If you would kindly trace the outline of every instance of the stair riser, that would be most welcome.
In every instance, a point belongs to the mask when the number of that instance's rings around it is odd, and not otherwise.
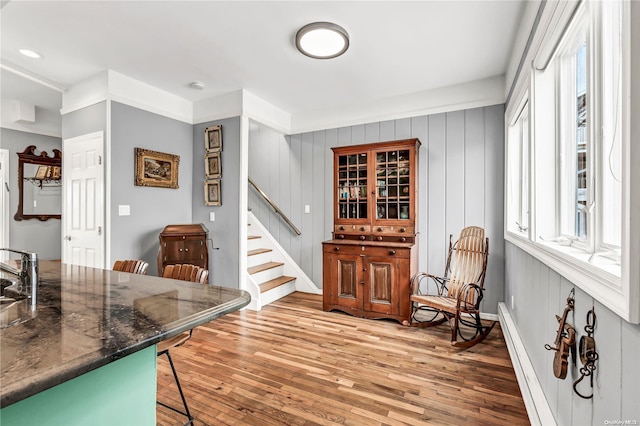
[[[265,306],[272,302],[289,294],[295,292],[295,280],[278,287],[272,289],[261,294],[261,302],[262,306]]]
[[[257,273],[251,275],[254,281],[258,284],[277,278],[283,275],[283,266],[279,266]]]
[[[267,253],[263,253],[250,256],[247,257],[247,267],[251,267],[262,264],[267,263],[271,261],[271,258],[272,252],[265,252]]]
[[[264,243],[261,238],[255,238],[253,239],[248,239],[247,246],[247,250],[252,250],[257,249],[262,247]]]

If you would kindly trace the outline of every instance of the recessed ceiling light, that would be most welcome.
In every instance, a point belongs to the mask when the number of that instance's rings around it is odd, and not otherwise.
[[[36,59],[40,59],[44,57],[43,55],[39,53],[32,50],[26,49],[20,49],[19,51],[21,54],[30,58]]]
[[[204,89],[204,84],[203,82],[195,81],[189,84],[191,88],[200,90]]]
[[[349,48],[349,36],[345,29],[335,24],[327,22],[316,22],[304,26],[296,33],[296,45],[299,51],[307,56],[318,59],[327,59],[334,58],[343,54]]]

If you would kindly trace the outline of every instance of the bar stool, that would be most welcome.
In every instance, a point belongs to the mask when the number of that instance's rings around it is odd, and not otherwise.
[[[175,381],[179,391],[184,407],[184,411],[157,400],[158,404],[163,406],[187,417],[188,421],[184,425],[193,425],[194,418],[191,414],[179,380],[177,372],[170,354],[170,349],[180,346],[187,342],[192,337],[193,329],[160,342],[157,347],[157,356],[166,355],[171,367]],[[175,265],[166,265],[162,278],[170,278],[193,282],[206,283],[208,278],[209,271],[198,266],[187,264],[179,264]]]

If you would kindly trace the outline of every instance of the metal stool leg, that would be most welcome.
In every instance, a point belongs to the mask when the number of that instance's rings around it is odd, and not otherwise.
[[[179,391],[185,410],[185,412],[179,410],[160,401],[157,401],[158,404],[163,406],[187,417],[188,421],[183,425],[193,425],[193,420],[195,419],[191,415],[184,394],[182,390],[174,364],[170,355],[169,348],[157,354],[159,356],[166,353],[168,359]]]

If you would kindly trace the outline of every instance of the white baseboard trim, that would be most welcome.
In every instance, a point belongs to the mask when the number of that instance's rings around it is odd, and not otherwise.
[[[535,372],[513,320],[504,302],[499,302],[498,307],[501,326],[508,350],[515,372],[529,418],[531,424],[537,426],[557,425],[556,421],[547,402],[544,392]]]

